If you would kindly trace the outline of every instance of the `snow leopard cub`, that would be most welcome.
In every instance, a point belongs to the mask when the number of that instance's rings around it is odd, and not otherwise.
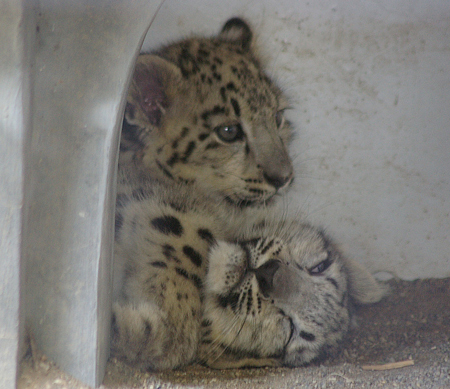
[[[323,233],[312,227],[295,221],[278,220],[265,215],[261,223],[257,223],[242,233],[238,242],[219,242],[212,247],[209,256],[209,265],[204,284],[204,308],[202,326],[202,339],[199,351],[199,360],[210,367],[221,368],[276,366],[300,366],[326,354],[337,346],[348,330],[350,321],[349,307],[351,303],[365,304],[379,301],[385,292],[365,268],[353,261],[341,256],[335,247]]]
[[[252,33],[248,25],[241,19],[233,18],[226,23],[218,36],[211,38],[191,38],[169,45],[154,53],[139,56],[128,97],[122,133],[120,163],[133,161],[150,170],[153,179],[169,183],[197,184],[198,188],[207,193],[214,193],[235,206],[266,205],[284,188],[293,181],[293,169],[288,150],[292,129],[282,113],[288,108],[288,103],[281,91],[265,74],[252,48]]]
[[[191,363],[195,358],[200,336],[202,286],[206,270],[209,245],[218,239],[229,239],[237,226],[246,223],[246,214],[267,206],[293,181],[293,169],[288,149],[292,129],[282,115],[288,104],[281,92],[265,74],[252,48],[252,31],[242,19],[234,18],[228,21],[216,37],[187,39],[167,46],[154,53],[142,55],[138,58],[126,105],[119,160],[119,175],[116,206],[116,230],[112,354],[134,365],[155,370],[172,369]]]

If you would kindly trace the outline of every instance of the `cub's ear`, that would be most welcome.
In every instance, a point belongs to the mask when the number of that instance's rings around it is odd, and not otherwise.
[[[363,304],[369,304],[379,302],[388,292],[388,287],[379,283],[369,272],[366,268],[359,263],[348,258],[341,258],[344,264],[345,270],[347,274],[349,294],[356,303]]]
[[[240,18],[231,18],[225,23],[219,36],[220,39],[226,41],[235,43],[241,47],[245,51],[249,51],[251,44],[253,35],[251,30],[249,26],[245,21]]]
[[[171,104],[176,93],[180,86],[182,77],[181,70],[174,64],[156,55],[150,54],[144,54],[139,56],[137,61],[130,91],[129,99],[131,98],[131,103],[140,107],[152,125],[159,126],[162,117]]]

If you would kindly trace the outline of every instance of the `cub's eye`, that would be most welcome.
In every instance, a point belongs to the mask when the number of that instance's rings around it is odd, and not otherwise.
[[[281,110],[276,113],[275,118],[277,127],[280,128],[284,123],[284,111]]]
[[[331,260],[328,258],[321,262],[317,265],[309,269],[308,270],[311,275],[319,275],[329,268],[332,263],[332,260]]]
[[[240,140],[242,140],[244,136],[244,133],[240,124],[231,124],[233,125],[219,126],[214,129],[214,130],[219,138],[221,140],[225,142],[230,143]]]

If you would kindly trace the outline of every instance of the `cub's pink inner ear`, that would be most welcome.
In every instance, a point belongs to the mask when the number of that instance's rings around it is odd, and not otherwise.
[[[148,66],[137,66],[134,76],[134,81],[140,93],[139,102],[141,108],[147,116],[151,124],[157,126],[160,124],[162,115],[168,106],[168,99],[165,90],[163,77],[160,70],[153,64],[148,64]]]

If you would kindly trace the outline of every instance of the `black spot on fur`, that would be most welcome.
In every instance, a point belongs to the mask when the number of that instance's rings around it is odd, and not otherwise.
[[[208,229],[204,229],[200,228],[197,232],[201,239],[202,239],[206,241],[210,244],[214,243],[215,241],[215,239],[213,235]]]
[[[176,256],[176,251],[174,247],[168,244],[166,244],[162,246],[162,253],[169,261],[173,261],[177,263],[181,263],[181,262]]]
[[[208,120],[210,116],[212,116],[225,113],[225,107],[222,107],[217,105],[215,106],[214,106],[212,110],[208,110],[204,111],[201,115],[201,118],[206,121],[207,120]]]
[[[186,163],[188,159],[192,153],[196,146],[196,142],[194,141],[190,141],[187,146],[183,156],[180,160],[182,163]]]
[[[201,57],[209,57],[210,53],[210,52],[205,50],[201,48],[197,51],[197,55]]]
[[[211,335],[212,331],[213,330],[204,330],[202,333],[202,337],[206,337]],[[208,344],[208,340],[203,340],[202,343],[207,344]],[[209,343],[212,343],[211,339],[210,341],[209,339]]]
[[[195,57],[192,56],[190,52],[190,42],[186,41],[182,47],[179,59],[179,63],[178,63],[184,78],[188,78],[190,75],[194,75],[199,72],[199,68]]]
[[[188,127],[183,127],[183,128],[178,138],[173,141],[172,144],[172,148],[176,149],[178,147],[179,141],[186,137],[190,130]]]
[[[248,297],[247,300],[247,314],[249,314],[251,310],[253,302],[253,296],[251,292],[249,291]]]
[[[200,135],[199,133],[198,139],[199,141],[203,141],[207,138],[208,138],[210,134],[208,133],[201,133]]]
[[[167,268],[167,264],[161,261],[153,261],[155,262],[151,262],[150,265],[154,267],[161,268]]]
[[[182,131],[180,135],[180,139],[182,139],[187,136],[190,130],[188,127],[183,127]]]
[[[173,175],[157,160],[156,159],[156,163],[158,167],[163,173],[164,174],[169,178],[172,179],[174,179]]]
[[[240,117],[241,112],[239,104],[233,97],[232,99],[231,97],[230,102],[233,107],[235,113],[237,117]]]
[[[186,279],[189,279],[189,275],[187,271],[181,268],[176,267],[178,268],[174,269],[176,270],[177,274],[181,276]]]
[[[174,164],[178,162],[179,158],[179,156],[177,152],[176,152],[167,160],[166,164],[171,167],[173,167]]]
[[[307,341],[314,341],[316,337],[315,336],[314,334],[303,331],[300,332],[300,337]]]
[[[230,307],[234,310],[237,306],[239,299],[239,294],[237,293],[230,293],[232,294],[218,296],[218,303],[222,308],[226,308],[228,306],[232,306]]]
[[[191,278],[191,280],[195,285],[198,289],[202,289],[202,282],[201,278],[194,274],[192,274],[190,278]]]
[[[183,232],[183,228],[179,220],[172,216],[161,216],[163,217],[158,217],[151,220],[151,225],[156,229],[162,233],[168,235],[172,234],[177,236],[181,236]]]
[[[202,287],[202,283],[201,280],[198,276],[191,274],[193,275],[189,275],[189,273],[185,270],[181,268],[177,267],[178,268],[175,268],[177,274],[186,279],[189,280],[194,283],[195,286],[199,289],[203,288]]]
[[[199,267],[202,265],[203,259],[202,261],[202,256],[194,249],[190,246],[186,245],[183,248],[183,252],[191,261],[195,266]]]
[[[227,89],[233,91],[237,91],[237,89],[234,83],[233,82],[229,82],[226,86]],[[234,70],[235,68],[237,72],[237,70],[235,67]]]

